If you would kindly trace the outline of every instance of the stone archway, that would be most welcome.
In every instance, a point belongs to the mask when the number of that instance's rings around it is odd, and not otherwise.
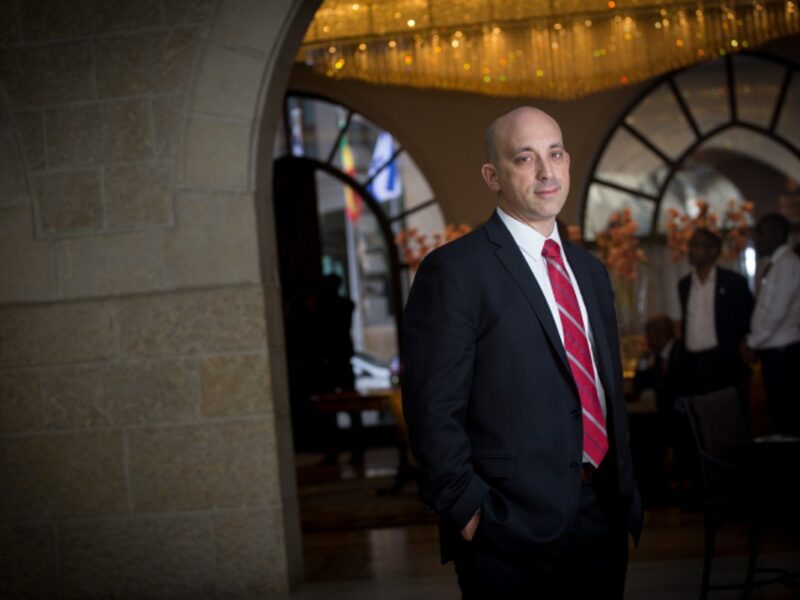
[[[266,316],[266,337],[273,402],[278,480],[281,489],[282,523],[273,523],[280,530],[271,538],[284,541],[284,548],[273,548],[272,553],[285,553],[285,579],[292,588],[302,579],[302,558],[288,395],[279,276],[272,205],[273,142],[281,115],[281,106],[298,46],[321,0],[262,2],[254,0],[222,0],[199,54],[199,60],[186,103],[186,113],[178,153],[178,188],[191,191],[243,193],[252,198],[258,240],[260,270]],[[276,569],[278,565],[261,564],[260,569]],[[281,579],[281,573],[273,573],[271,578]]]

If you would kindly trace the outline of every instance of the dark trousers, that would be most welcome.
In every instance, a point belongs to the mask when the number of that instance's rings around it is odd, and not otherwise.
[[[768,349],[758,351],[758,356],[761,360],[763,381],[766,394],[772,433],[778,433],[800,434],[800,397],[797,392],[800,388],[800,342],[780,348]]]
[[[463,600],[484,600],[492,598],[507,600],[523,600],[562,598],[566,599],[595,597],[612,600],[623,598],[628,556],[627,533],[614,495],[597,476],[581,484],[579,513],[560,540],[550,544],[534,557],[522,559],[503,552],[482,536],[479,524],[472,542],[461,541],[455,557],[455,566]]]

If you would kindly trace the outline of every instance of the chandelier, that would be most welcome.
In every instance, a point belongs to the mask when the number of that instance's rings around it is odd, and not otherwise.
[[[329,77],[357,79],[373,83],[468,91],[500,96],[520,96],[565,99],[578,97],[596,91],[635,82],[697,62],[756,47],[766,41],[800,32],[797,4],[793,1],[732,1],[728,2],[619,0],[364,0],[358,1],[324,0],[305,35],[297,60]]]

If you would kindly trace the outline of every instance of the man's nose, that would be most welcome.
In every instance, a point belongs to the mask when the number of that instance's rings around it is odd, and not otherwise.
[[[548,161],[539,159],[537,167],[537,177],[541,180],[545,181],[553,178],[553,174],[552,167]]]

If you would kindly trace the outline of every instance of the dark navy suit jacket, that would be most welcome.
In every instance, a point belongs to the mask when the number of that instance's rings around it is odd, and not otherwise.
[[[535,554],[557,540],[577,513],[581,483],[582,425],[579,396],[554,319],[532,272],[507,228],[496,213],[484,226],[428,255],[418,270],[404,314],[404,357],[403,404],[413,452],[422,472],[421,491],[424,501],[441,519],[443,561],[452,558],[452,545],[477,508],[482,509],[479,533],[507,551],[519,554]],[[611,287],[604,265],[586,251],[565,242],[563,248],[583,296],[593,337],[597,365],[606,396],[611,471],[619,490],[623,519],[637,540],[642,522],[641,501],[633,479],[616,318]]]

